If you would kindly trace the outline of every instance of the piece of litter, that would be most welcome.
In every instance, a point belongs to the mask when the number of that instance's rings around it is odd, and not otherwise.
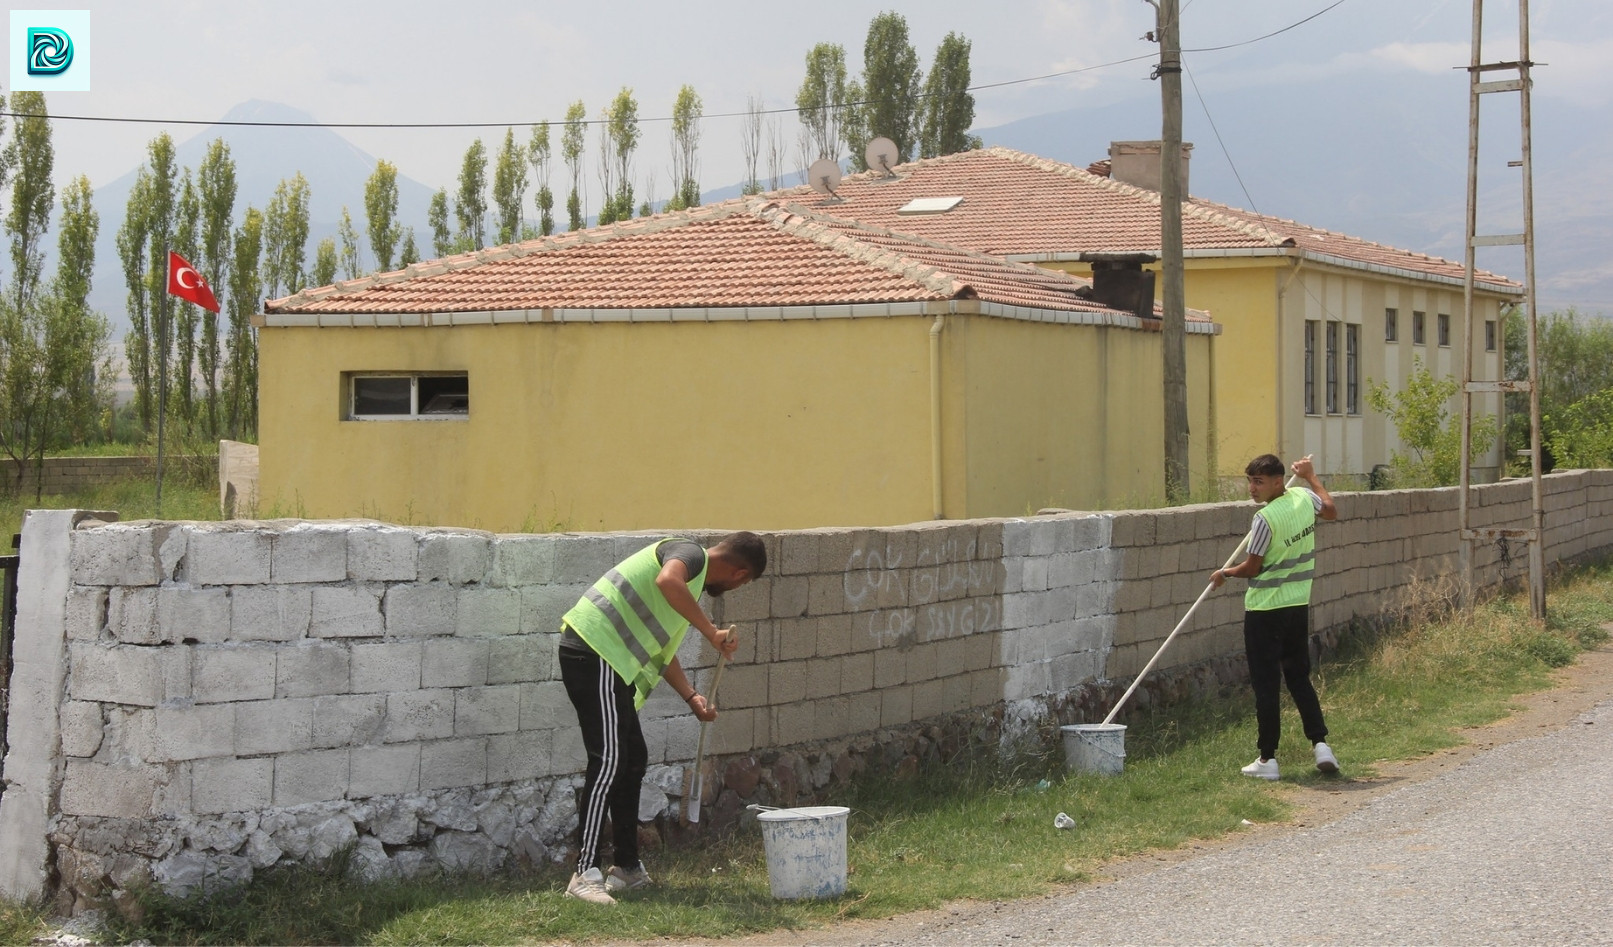
[[[1054,822],[1055,829],[1065,830],[1074,828],[1076,825],[1076,821],[1066,813],[1060,811],[1056,816]]]
[[[1246,826],[1253,826],[1254,823],[1246,819],[1241,820],[1241,825]]]

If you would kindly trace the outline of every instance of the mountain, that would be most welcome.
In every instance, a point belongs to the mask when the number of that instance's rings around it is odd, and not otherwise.
[[[264,209],[279,182],[301,171],[310,184],[310,234],[306,257],[310,267],[317,242],[336,233],[342,206],[346,204],[360,235],[363,254],[369,256],[363,205],[364,186],[377,160],[329,128],[242,127],[219,123],[176,145],[176,161],[180,167],[197,168],[214,138],[224,138],[236,164],[237,192],[235,219],[237,227],[248,205]],[[113,321],[115,339],[120,341],[127,328],[126,291],[115,237],[122,224],[137,168],[98,189],[93,199],[102,223],[96,247],[97,266],[91,304]],[[426,222],[427,207],[435,189],[399,174],[399,220],[416,230],[416,239],[429,254],[430,234]],[[312,123],[315,119],[305,112],[277,103],[254,100],[233,107],[220,121]]]

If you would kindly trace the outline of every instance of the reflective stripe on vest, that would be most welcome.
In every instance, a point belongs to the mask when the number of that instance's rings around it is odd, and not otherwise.
[[[1267,504],[1257,512],[1271,531],[1272,541],[1263,560],[1261,572],[1249,581],[1245,597],[1245,608],[1251,611],[1262,611],[1308,604],[1314,569],[1314,532],[1316,515],[1311,495],[1303,489],[1292,489]]]
[[[654,582],[663,568],[656,554],[660,546],[671,539],[654,542],[614,567],[585,592],[576,605],[564,615],[564,621],[635,690],[635,706],[642,707],[680,645],[690,623],[677,613]],[[687,582],[691,595],[698,599],[704,589],[706,568]]]

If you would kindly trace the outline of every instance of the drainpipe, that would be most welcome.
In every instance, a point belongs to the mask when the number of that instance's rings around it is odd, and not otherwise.
[[[929,331],[930,390],[931,470],[933,519],[944,519],[941,434],[942,426],[941,399],[942,395],[941,380],[941,335],[945,325],[944,314],[938,314]]]
[[[1302,257],[1290,257],[1291,269],[1278,288],[1277,303],[1274,362],[1277,372],[1276,410],[1277,436],[1273,447],[1280,456],[1284,456],[1285,417],[1288,410],[1284,381],[1284,364],[1283,351],[1285,316],[1285,298],[1290,285],[1299,275],[1304,262]],[[1302,420],[1300,453],[1304,453]],[[1304,321],[1302,316],[1301,329],[1303,333]]]

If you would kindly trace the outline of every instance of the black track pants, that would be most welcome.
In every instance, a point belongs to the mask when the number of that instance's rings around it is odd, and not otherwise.
[[[614,863],[627,869],[639,865],[637,834],[641,784],[647,770],[648,752],[634,704],[634,690],[595,652],[560,648],[559,662],[562,681],[577,714],[588,759],[584,788],[579,808],[580,853],[577,872],[600,866],[599,848],[604,818],[608,813],[613,825]]]
[[[1317,694],[1310,680],[1308,606],[1301,605],[1262,611],[1246,611],[1244,622],[1245,647],[1251,682],[1255,697],[1258,728],[1258,747],[1262,759],[1275,758],[1281,731],[1280,687],[1285,681],[1299,713],[1307,737],[1312,743],[1323,742],[1328,733]]]

